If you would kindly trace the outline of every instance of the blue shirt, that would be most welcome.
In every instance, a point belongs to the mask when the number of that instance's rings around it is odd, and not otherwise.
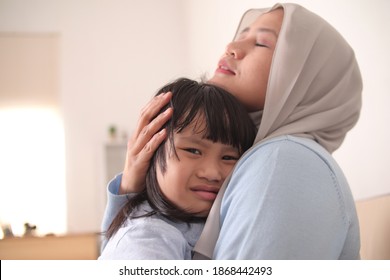
[[[360,244],[359,227],[354,201],[347,181],[339,167],[330,154],[317,143],[310,139],[288,136],[282,136],[264,142],[251,149],[239,162],[236,167],[223,197],[220,212],[221,222],[219,235],[214,252],[213,258],[218,259],[359,259]]]

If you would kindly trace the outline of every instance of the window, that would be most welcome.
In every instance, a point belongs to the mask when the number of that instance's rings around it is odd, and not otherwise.
[[[2,222],[10,224],[15,235],[22,235],[25,221],[37,226],[37,234],[56,233],[64,233],[66,229],[66,210],[64,142],[64,132],[61,118],[56,110],[35,108],[27,109],[0,109],[0,168],[1,172],[0,181],[0,218]]]
[[[37,226],[37,234],[62,233],[66,231],[65,151],[63,122],[59,113],[58,78],[58,52],[59,38],[58,34],[40,34],[0,33],[0,223],[11,225],[14,235],[20,235],[24,234],[24,223],[29,223]]]

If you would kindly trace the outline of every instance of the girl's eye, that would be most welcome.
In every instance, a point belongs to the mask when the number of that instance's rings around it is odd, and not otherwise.
[[[186,150],[184,151],[191,153],[191,154],[200,155],[201,153],[198,149],[192,148],[187,148],[183,150]]]
[[[222,159],[225,160],[232,161],[236,161],[240,158],[235,156],[225,155],[227,156],[223,156]]]

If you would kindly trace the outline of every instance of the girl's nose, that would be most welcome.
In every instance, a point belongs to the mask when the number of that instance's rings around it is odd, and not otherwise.
[[[221,182],[224,178],[223,170],[218,162],[208,160],[199,165],[197,171],[197,176],[210,182]]]

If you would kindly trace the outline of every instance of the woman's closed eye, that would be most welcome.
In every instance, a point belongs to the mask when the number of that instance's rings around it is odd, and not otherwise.
[[[268,36],[263,34],[259,34],[254,40],[255,42],[255,46],[260,47],[270,48],[272,44],[273,41]]]
[[[270,48],[267,46],[267,45],[259,43],[256,43],[255,46],[260,47]]]

